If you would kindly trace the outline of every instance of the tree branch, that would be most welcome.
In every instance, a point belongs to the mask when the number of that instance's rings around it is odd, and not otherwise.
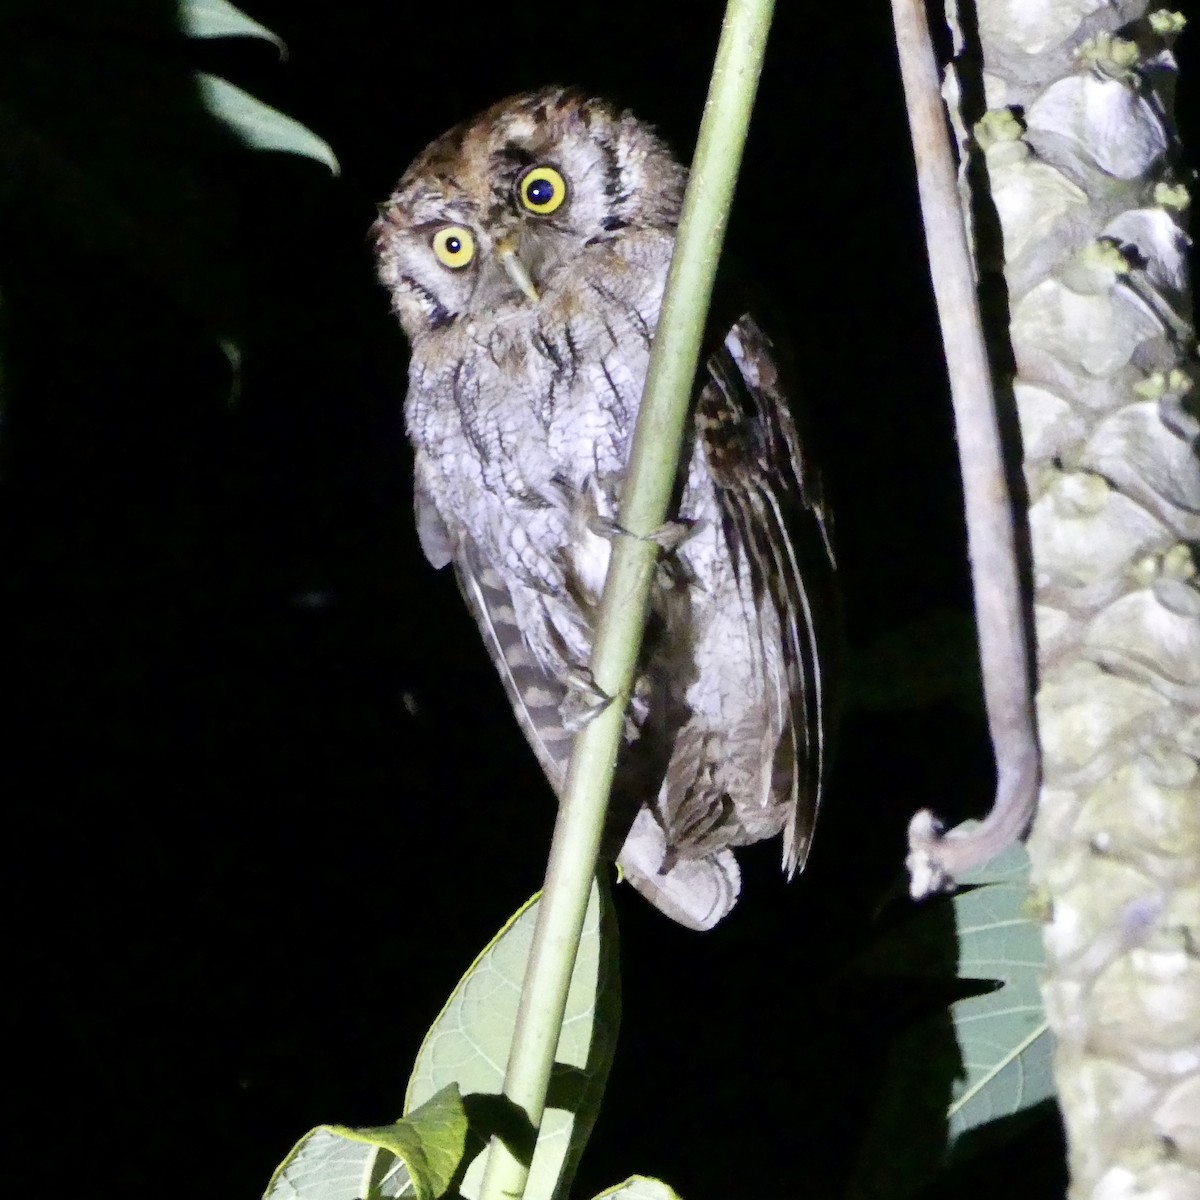
[[[1015,545],[1014,523],[990,370],[985,348],[973,266],[939,86],[939,76],[922,0],[891,0],[898,51],[917,169],[917,177],[931,272],[949,374],[963,484],[968,542],[986,707],[997,768],[997,788],[992,811],[981,824],[944,833],[930,810],[918,811],[909,825],[910,890],[916,898],[953,886],[954,877],[991,858],[1024,834],[1034,814],[1040,780],[1040,760],[1032,700],[1032,679]]]

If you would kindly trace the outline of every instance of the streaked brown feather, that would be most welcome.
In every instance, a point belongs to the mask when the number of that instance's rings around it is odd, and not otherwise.
[[[721,505],[723,531],[730,555],[746,564],[755,610],[772,605],[783,634],[791,712],[776,758],[793,810],[784,828],[783,865],[789,876],[804,866],[828,770],[826,753],[830,702],[822,669],[833,622],[834,562],[830,531],[817,475],[806,459],[779,378],[770,342],[751,316],[739,318],[726,338],[706,361],[708,380],[700,389],[696,405],[696,430],[704,446]],[[772,623],[759,621],[759,634]]]

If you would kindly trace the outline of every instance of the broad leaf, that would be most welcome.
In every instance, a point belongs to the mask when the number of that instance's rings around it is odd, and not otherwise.
[[[225,0],[182,0],[179,11],[179,19],[184,32],[189,36],[200,38],[239,37],[253,37],[268,41],[277,47],[281,57],[286,57],[286,48],[281,38]]]
[[[1043,960],[1041,930],[1025,912],[1030,866],[1024,848],[1018,845],[961,882],[966,889],[952,899],[959,939],[959,978],[993,980],[1003,985],[991,992],[956,1002],[951,1008],[965,1073],[956,1083],[948,1112],[951,1144],[968,1131],[1000,1117],[1014,1115],[1054,1095],[1051,1039],[1038,986]]]
[[[616,924],[607,887],[594,882],[572,980],[544,1120],[532,1161],[526,1200],[541,1200],[565,1194],[598,1110],[615,1045],[620,1007]],[[408,1086],[406,1111],[453,1081],[464,1094],[500,1095],[539,900],[536,896],[517,912],[464,975],[424,1040]],[[478,1194],[484,1160],[481,1154],[468,1170],[460,1191],[470,1200]]]
[[[340,170],[336,157],[328,144],[300,123],[265,104],[224,79],[204,73],[197,73],[197,85],[205,107],[228,126],[247,145],[256,149],[281,151],[308,157],[325,164],[336,175]]]
[[[1016,846],[962,881],[958,894],[929,901],[902,930],[880,942],[859,964],[862,971],[887,980],[899,999],[915,984],[927,991],[939,982],[977,985],[982,993],[960,999],[908,1029],[893,1046],[877,1109],[867,1129],[850,1196],[881,1200],[912,1195],[952,1158],[970,1152],[1005,1124],[1053,1095],[1052,1045],[1037,985],[1042,964],[1041,929],[1025,912],[1030,864],[1023,846]]]
[[[392,1125],[359,1130],[337,1125],[319,1126],[301,1139],[273,1175],[263,1200],[387,1200],[402,1197],[432,1200],[445,1193],[458,1170],[466,1144],[467,1120],[460,1093],[452,1084],[429,1099],[427,1103]]]

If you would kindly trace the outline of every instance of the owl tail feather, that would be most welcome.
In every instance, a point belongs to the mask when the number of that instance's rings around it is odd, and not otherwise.
[[[618,858],[618,863],[625,876],[639,893],[669,918],[689,928],[701,931],[710,929],[730,912],[740,893],[740,873],[733,853],[726,849],[716,851],[703,858],[682,859],[669,856],[664,832],[648,810],[643,808],[637,813]]]

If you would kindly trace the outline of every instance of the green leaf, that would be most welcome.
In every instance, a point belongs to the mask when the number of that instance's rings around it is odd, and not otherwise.
[[[599,1108],[615,1044],[620,1014],[619,970],[616,922],[607,886],[594,881],[573,974],[542,1129],[533,1156],[525,1200],[538,1200],[565,1195]],[[496,1096],[502,1092],[504,1073],[539,901],[536,895],[511,918],[462,978],[423,1041],[408,1087],[405,1111],[454,1081],[464,1094]],[[481,1154],[469,1167],[460,1192],[470,1200],[478,1194],[484,1161]]]
[[[286,47],[281,38],[225,0],[181,0],[179,17],[182,29],[188,36],[200,38],[239,37],[253,37],[268,41],[277,47],[281,58],[286,58]]]
[[[265,104],[224,79],[204,73],[197,73],[197,82],[202,102],[209,111],[229,126],[240,139],[252,148],[287,152],[311,158],[323,163],[336,175],[340,170],[336,157],[328,144],[300,123]]]
[[[966,1132],[1001,1117],[1014,1115],[1056,1094],[1052,1072],[1052,1040],[1040,997],[1039,982],[1043,961],[1041,930],[1025,911],[1029,882],[1029,860],[1023,846],[1017,845],[960,882],[966,889],[952,898],[959,941],[958,977],[998,981],[1002,986],[989,993],[955,1002],[950,1008],[963,1060],[963,1076],[956,1080],[948,1113],[951,1145]]]
[[[274,1173],[263,1200],[377,1200],[412,1196],[420,1200],[433,1200],[446,1192],[460,1165],[465,1148],[468,1122],[458,1088],[449,1084],[412,1113],[391,1125],[360,1130],[336,1125],[321,1125],[304,1136]]]
[[[599,1194],[594,1200],[680,1200],[678,1194],[666,1184],[654,1178],[642,1176],[633,1176],[622,1183]]]
[[[950,1161],[980,1149],[990,1136],[1007,1130],[1014,1118],[1054,1095],[1052,1044],[1039,993],[1042,952],[1040,927],[1026,914],[1029,862],[1023,846],[1014,846],[982,869],[963,878],[959,893],[927,902],[906,927],[874,946],[859,968],[888,979],[894,992],[904,996],[906,976],[910,985],[978,981],[991,989],[959,1000],[908,1029],[893,1046],[875,1115],[868,1125],[849,1196],[882,1200],[912,1195]]]

